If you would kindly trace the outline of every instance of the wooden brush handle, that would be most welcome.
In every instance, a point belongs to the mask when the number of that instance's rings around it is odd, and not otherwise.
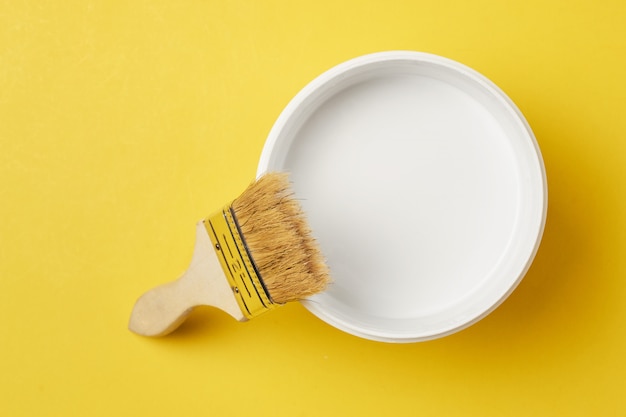
[[[138,299],[133,309],[129,324],[129,329],[138,334],[146,336],[160,336],[165,335],[176,329],[196,306],[203,305],[214,306],[226,312],[239,321],[246,321],[227,281],[204,225],[200,222],[197,227],[196,245],[189,269],[176,281],[159,286],[147,292]]]
[[[194,293],[187,288],[187,281],[183,276],[179,280],[159,286],[148,291],[139,298],[134,306],[129,325],[129,329],[136,333],[146,336],[158,336],[165,335],[176,329],[184,321],[195,306],[202,304],[201,302],[190,297]]]

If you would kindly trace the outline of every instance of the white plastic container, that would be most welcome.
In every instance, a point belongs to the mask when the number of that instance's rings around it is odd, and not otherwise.
[[[467,327],[492,311],[511,293],[527,271],[538,248],[546,219],[547,193],[545,170],[535,137],[520,111],[498,87],[474,70],[448,59],[419,52],[383,52],[353,59],[327,71],[304,88],[285,108],[268,136],[257,171],[290,171],[294,187],[331,269],[333,284],[323,293],[302,302],[307,309],[326,322],[349,333],[369,339],[390,342],[416,342],[440,337]]]

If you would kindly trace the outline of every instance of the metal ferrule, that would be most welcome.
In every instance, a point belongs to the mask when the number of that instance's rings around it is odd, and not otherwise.
[[[205,219],[204,223],[226,277],[243,314],[249,319],[257,316],[277,306],[272,300],[262,281],[257,269],[246,245],[231,207],[227,206],[217,213]]]

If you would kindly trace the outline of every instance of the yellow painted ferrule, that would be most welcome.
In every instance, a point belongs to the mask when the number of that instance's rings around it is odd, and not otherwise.
[[[244,315],[250,319],[278,306],[271,299],[261,279],[240,231],[236,219],[230,206],[227,206],[220,211],[204,220],[204,224],[233,293]]]

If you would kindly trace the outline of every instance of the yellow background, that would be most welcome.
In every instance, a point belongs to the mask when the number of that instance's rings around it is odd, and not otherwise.
[[[0,1],[0,412],[3,416],[270,415],[610,416],[626,416],[626,81],[626,4],[621,0],[317,1],[8,1]],[[284,106],[311,79],[336,64],[361,54],[392,49],[409,49],[441,54],[477,69],[505,90],[526,115],[542,148],[549,179],[550,206],[544,240],[532,269],[512,296],[490,316],[469,329],[443,339],[419,344],[391,345],[363,340],[343,333],[318,320],[296,303],[243,324],[208,308],[195,313],[181,330],[166,339],[141,338],[125,329],[135,297],[155,285],[176,278],[187,266],[193,246],[195,222],[239,193],[253,177],[265,137]]]

